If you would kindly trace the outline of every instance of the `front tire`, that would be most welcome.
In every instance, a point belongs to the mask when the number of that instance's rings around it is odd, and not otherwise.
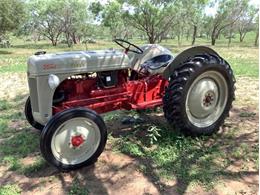
[[[104,149],[106,143],[107,137],[107,132],[105,124],[102,118],[92,110],[81,108],[72,108],[59,113],[53,116],[42,131],[40,142],[40,147],[43,157],[52,165],[63,171],[67,171],[76,169],[93,164],[97,159],[100,155]]]
[[[25,116],[30,125],[36,129],[41,131],[44,127],[44,126],[34,120],[32,113],[32,111],[30,97],[28,97],[26,101],[24,110]]]
[[[234,86],[235,80],[230,65],[224,60],[218,56],[206,54],[204,55],[198,55],[187,61],[174,71],[170,78],[169,84],[165,92],[165,95],[163,99],[163,107],[165,116],[169,123],[175,126],[187,135],[199,136],[202,135],[210,135],[216,132],[224,122],[225,119],[228,115],[232,105],[232,101],[234,100],[234,92],[235,88]]]

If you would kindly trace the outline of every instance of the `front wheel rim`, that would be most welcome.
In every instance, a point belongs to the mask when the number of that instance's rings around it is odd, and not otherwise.
[[[219,118],[222,114],[226,106],[227,101],[228,97],[228,87],[227,82],[223,75],[216,71],[207,71],[196,78],[192,83],[187,93],[185,105],[186,109],[186,113],[190,122],[195,126],[201,128],[207,127],[215,123]]]
[[[92,157],[97,150],[101,140],[101,135],[98,127],[96,123],[91,120],[87,118],[81,117],[77,117],[66,121],[59,126],[55,132],[52,137],[51,144],[51,150],[56,160],[66,165],[74,165],[82,163],[86,161]]]

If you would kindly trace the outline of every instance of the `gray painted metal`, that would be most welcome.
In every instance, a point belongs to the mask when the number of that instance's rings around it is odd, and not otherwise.
[[[226,105],[228,97],[228,88],[226,80],[219,72],[213,71],[207,71],[196,78],[191,85],[188,91],[186,100],[185,104],[187,116],[192,124],[200,128],[208,127],[213,124],[218,120],[224,109]],[[209,101],[206,99],[210,97]]]
[[[35,55],[30,57],[28,61],[28,71],[31,76],[41,76],[51,74],[49,73],[56,74],[66,74],[64,73],[77,74],[87,72],[95,72],[115,70],[127,68],[130,68],[129,59],[127,55],[122,52],[114,50],[101,50],[99,51],[78,51],[59,53],[51,54]]]
[[[169,78],[176,68],[180,66],[182,62],[183,62],[189,58],[191,58],[195,56],[196,55],[203,54],[208,53],[206,54],[211,54],[219,56],[217,52],[210,48],[205,46],[194,46],[196,47],[192,47],[185,50],[176,56],[174,59],[167,67],[164,71],[163,73],[163,77],[167,79]]]

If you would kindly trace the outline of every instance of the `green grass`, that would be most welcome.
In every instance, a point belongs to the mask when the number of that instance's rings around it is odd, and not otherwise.
[[[0,111],[3,111],[8,109],[12,107],[11,106],[10,103],[6,100],[0,100]]]
[[[45,168],[46,166],[47,168],[47,164],[46,162],[42,157],[38,157],[36,161],[33,164],[24,166],[21,167],[20,172],[25,175],[30,175],[36,173],[41,170]]]
[[[194,183],[198,183],[210,190],[221,177],[237,177],[225,169],[235,161],[242,160],[245,166],[249,160],[258,163],[258,150],[257,146],[252,152],[246,142],[239,145],[232,145],[232,141],[235,144],[236,134],[235,135],[236,130],[230,130],[230,132],[224,135],[213,135],[213,137],[205,137],[197,138],[185,137],[177,131],[173,131],[168,125],[150,123],[133,127],[132,131],[129,134],[112,141],[114,149],[133,157],[139,162],[139,169],[150,177],[154,178],[156,180],[160,180],[160,178],[173,179],[180,181],[184,186]],[[149,130],[152,127],[156,127],[159,135],[152,145],[150,142]],[[145,131],[146,136],[142,135]]]
[[[246,76],[258,78],[259,72],[258,59],[257,57],[253,59],[245,58],[247,59],[239,58],[229,58],[227,59],[230,64],[231,64],[232,68],[233,69],[236,76]]]
[[[39,157],[39,132],[35,130],[32,130],[28,123],[22,123],[26,120],[23,112],[24,103],[20,101],[24,101],[24,96],[17,95],[16,98],[7,100],[0,100],[0,160],[0,164],[6,166],[9,170],[18,172],[18,173],[26,175],[32,174],[40,170],[46,166],[46,161]],[[32,164],[26,165],[22,164],[22,159],[29,156],[30,156],[36,159]]]
[[[9,139],[5,141],[1,144],[0,153],[1,153],[6,156],[11,155],[15,155],[19,157],[24,157],[36,151],[39,145],[39,138],[38,134],[34,133],[33,133],[30,131],[22,131],[22,132],[14,134],[14,136]]]
[[[70,185],[69,193],[67,194],[72,195],[88,195],[89,193],[89,191],[83,186],[82,186],[78,180],[79,179],[74,179],[71,186]]]
[[[0,186],[0,195],[17,195],[21,194],[21,190],[18,185],[14,184],[13,185],[7,184],[9,185]]]
[[[88,44],[87,46],[84,44],[79,44],[75,45],[71,48],[69,48],[64,44],[58,44],[58,46],[54,47],[47,41],[41,41],[36,43],[30,42],[25,42],[19,39],[15,38],[11,48],[0,48],[0,73],[13,72],[26,72],[27,66],[27,60],[29,56],[34,54],[36,51],[43,50],[47,51],[48,53],[57,52],[76,50],[85,50],[114,48],[119,48],[116,44],[110,41],[101,40],[97,40],[97,44]],[[255,33],[251,32],[247,34],[243,43],[240,44],[238,34],[232,42],[229,48],[227,45],[227,40],[222,36],[217,42],[216,46],[212,47],[214,49],[222,55],[231,65],[234,71],[236,76],[241,76],[258,77],[259,68],[258,65],[258,48],[253,47]],[[174,53],[178,53],[190,46],[191,40],[182,39],[184,40],[181,46],[178,46],[177,40],[173,39],[174,40],[165,40],[162,42],[160,44],[170,49]],[[199,38],[197,38],[196,45],[203,45],[210,46],[210,40]],[[147,43],[146,41],[142,41],[134,39],[130,41],[140,45]]]

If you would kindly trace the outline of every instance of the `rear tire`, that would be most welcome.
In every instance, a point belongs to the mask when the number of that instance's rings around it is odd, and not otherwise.
[[[30,97],[28,97],[26,101],[24,110],[25,116],[30,125],[36,129],[41,131],[44,127],[44,126],[34,120],[32,113],[31,103],[30,101]]]
[[[232,102],[234,99],[235,81],[232,70],[229,64],[219,56],[206,54],[202,55],[198,55],[188,60],[175,70],[171,77],[163,99],[163,109],[168,122],[181,130],[184,134],[196,136],[205,135],[210,135],[216,132],[224,122],[225,118],[227,117],[232,106]]]
[[[67,171],[76,169],[93,164],[97,159],[100,155],[104,149],[106,143],[107,137],[107,132],[105,124],[102,118],[92,110],[81,108],[72,108],[74,109],[69,109],[54,115],[46,125],[41,134],[40,145],[41,152],[46,161],[52,165],[63,171]]]

